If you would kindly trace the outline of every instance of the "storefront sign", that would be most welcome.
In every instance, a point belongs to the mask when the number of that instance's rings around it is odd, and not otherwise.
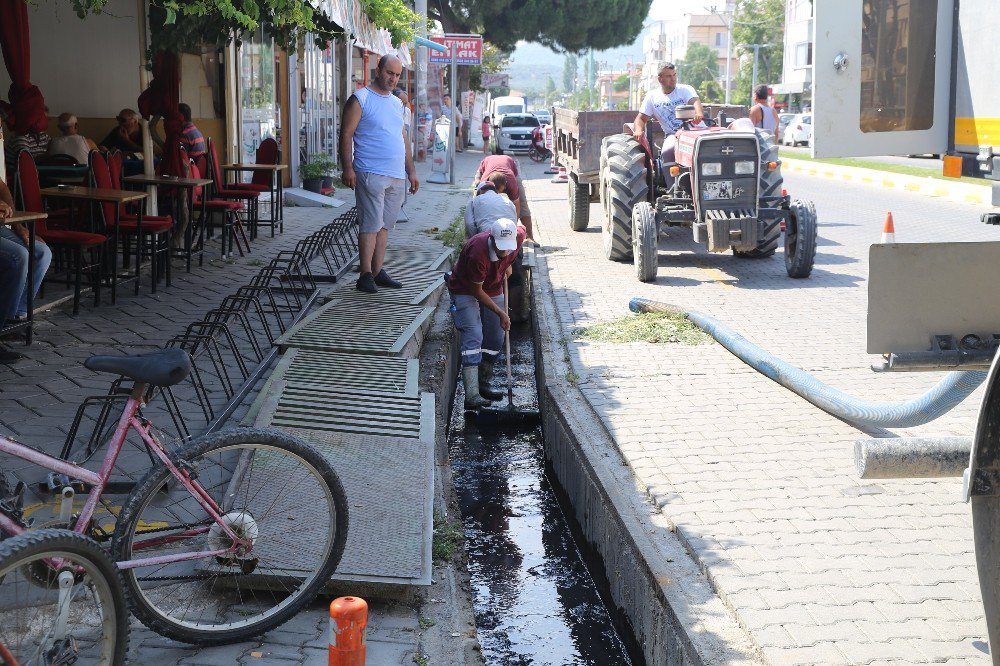
[[[509,88],[509,74],[504,72],[499,73],[483,73],[482,75],[481,84],[484,89],[503,88]]]
[[[428,36],[430,40],[443,45],[451,49],[453,46],[456,50],[456,65],[480,65],[482,61],[482,53],[483,41],[481,35],[474,35],[449,34]],[[429,51],[429,62],[436,63],[451,63],[451,51],[450,51],[446,53],[434,51]]]

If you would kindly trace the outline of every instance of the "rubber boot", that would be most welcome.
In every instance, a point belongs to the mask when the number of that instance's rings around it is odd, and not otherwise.
[[[489,384],[490,377],[493,369],[493,361],[488,361],[484,359],[478,367],[478,377],[479,393],[484,398],[493,401],[499,400],[504,397],[504,393],[490,389]]]
[[[490,401],[481,396],[479,390],[479,386],[478,367],[473,365],[463,365],[462,369],[465,392],[464,408],[467,410],[477,410],[490,404]]]

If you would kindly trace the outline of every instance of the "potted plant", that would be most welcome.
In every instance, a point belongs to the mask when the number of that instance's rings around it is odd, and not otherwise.
[[[303,188],[312,192],[320,193],[324,187],[332,187],[332,174],[336,167],[336,162],[329,156],[324,153],[311,155],[299,165],[299,174],[303,181]]]

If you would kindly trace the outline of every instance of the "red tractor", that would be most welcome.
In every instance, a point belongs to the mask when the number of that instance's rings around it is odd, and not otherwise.
[[[650,149],[649,131],[640,143],[633,138],[631,125],[625,125],[625,133],[605,137],[602,142],[598,194],[605,211],[603,232],[606,257],[616,261],[633,260],[639,280],[646,282],[656,279],[659,226],[692,227],[694,241],[706,245],[710,252],[733,252],[736,256],[755,259],[773,257],[783,232],[786,273],[796,279],[810,276],[816,253],[817,229],[815,206],[810,202],[793,199],[783,193],[780,165],[774,138],[740,119],[727,127],[724,116],[702,128],[691,127],[695,107],[682,104],[675,112],[684,125],[676,134],[675,163],[661,164],[659,149]]]

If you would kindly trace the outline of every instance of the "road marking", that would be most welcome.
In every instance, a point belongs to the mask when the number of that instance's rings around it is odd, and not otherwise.
[[[725,288],[734,289],[735,287],[736,278],[729,275],[716,268],[699,265],[700,270],[704,272],[712,282],[714,282]]]

